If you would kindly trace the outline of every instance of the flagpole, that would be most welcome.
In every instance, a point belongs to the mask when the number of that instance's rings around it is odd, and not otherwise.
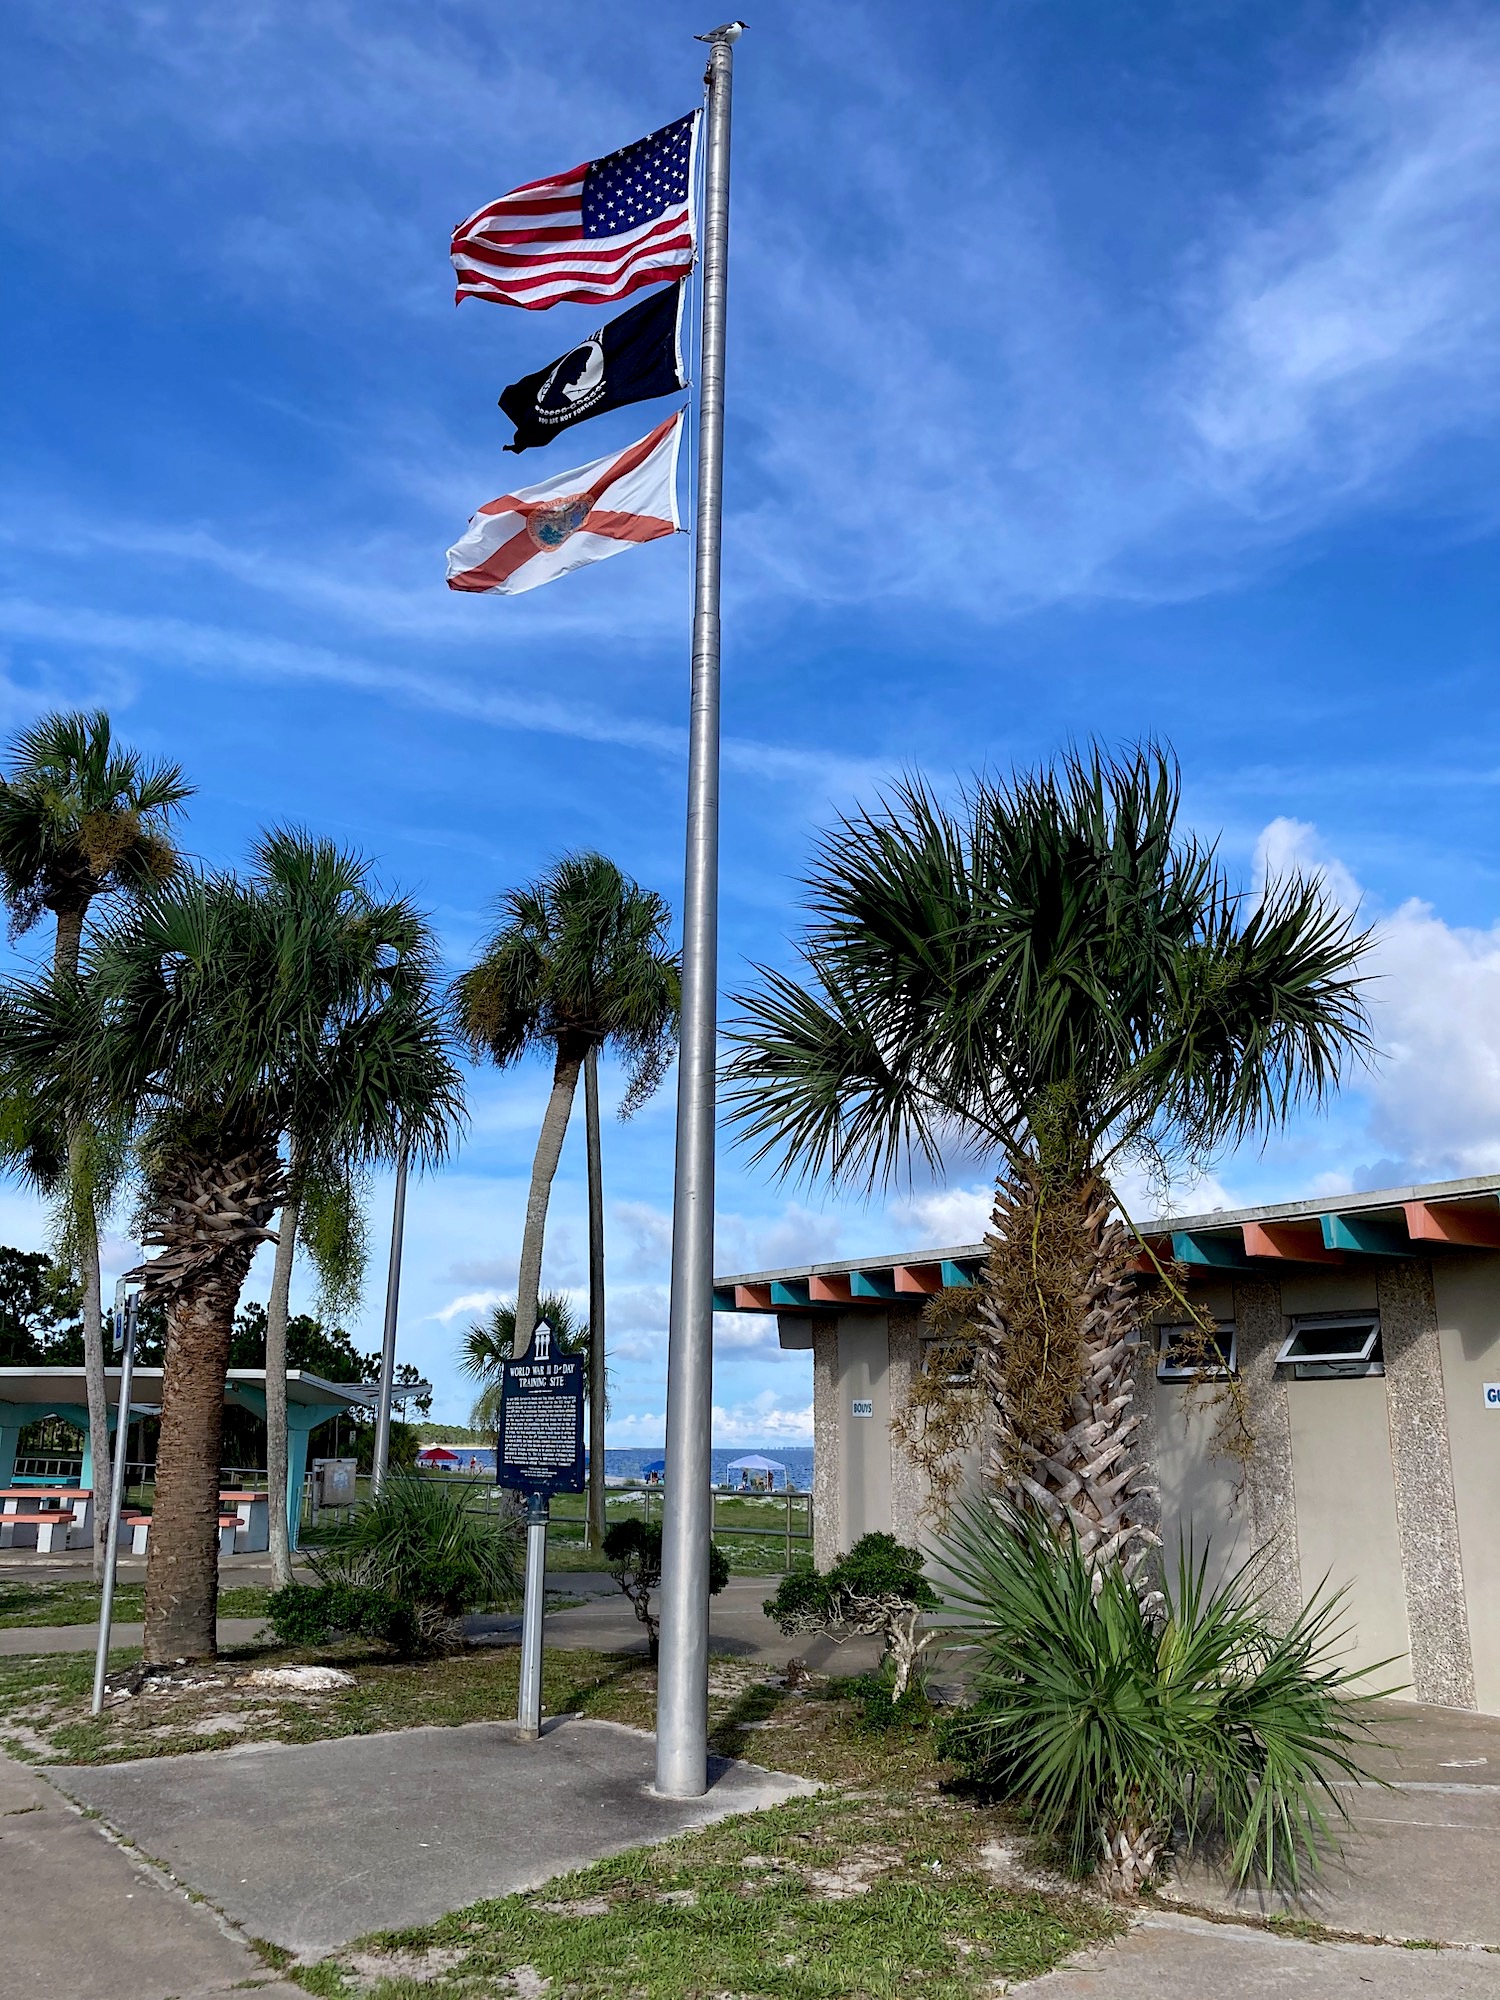
[[[733,49],[743,24],[732,22],[701,38],[709,43],[706,165],[702,265],[698,475],[680,1044],[669,1335],[655,1790],[671,1798],[696,1798],[707,1790],[708,1564],[711,1529],[712,1309],[714,1194],[719,778],[720,578],[730,139]]]

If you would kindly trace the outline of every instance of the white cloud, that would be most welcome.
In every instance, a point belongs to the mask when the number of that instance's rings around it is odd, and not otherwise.
[[[755,1354],[764,1358],[780,1353],[776,1316],[769,1314],[719,1312],[714,1315],[713,1341],[715,1354],[734,1354],[738,1359]]]
[[[526,731],[642,751],[678,767],[686,754],[687,732],[679,726],[609,712],[583,699],[551,700],[496,687],[491,677],[480,687],[330,648],[259,632],[204,624],[164,615],[147,616],[50,604],[14,596],[0,599],[0,631],[14,638],[109,650],[172,663],[192,673],[217,679],[228,674],[252,681],[308,680],[383,694],[400,703],[499,728]],[[798,783],[815,780],[829,792],[854,790],[876,772],[874,764],[728,734],[720,749],[725,766],[768,781]],[[618,604],[605,608],[601,600],[599,621],[613,642],[619,638],[623,614]],[[577,627],[564,611],[546,628],[549,642],[562,638]],[[517,637],[524,643],[528,630],[517,620]],[[675,605],[671,614],[674,630],[681,612]]]
[[[1112,297],[1057,228],[1055,192],[994,134],[972,134],[963,159],[968,186],[912,191],[880,173],[894,148],[885,127],[907,109],[897,96],[875,139],[867,103],[846,136],[862,175],[874,173],[884,214],[879,252],[854,242],[829,261],[815,219],[789,246],[782,213],[745,229],[755,288],[801,350],[838,353],[841,379],[789,368],[764,373],[761,464],[773,493],[731,524],[757,560],[739,585],[748,598],[766,586],[823,601],[937,594],[985,619],[1069,598],[1177,599],[1220,588],[1293,536],[1381,499],[1435,439],[1490,433],[1500,406],[1500,293],[1491,276],[1500,202],[1500,37],[1491,21],[1472,17],[1393,28],[1341,73],[1271,111],[1260,143],[1263,177],[1237,203],[1208,206],[1185,189],[1144,288]],[[902,289],[893,272],[917,263],[963,272],[961,292]],[[1463,512],[1493,515],[1489,486],[1462,495]],[[784,532],[791,513],[824,525],[817,537]]]
[[[1417,1181],[1500,1170],[1500,922],[1486,929],[1451,926],[1425,901],[1410,899],[1389,913],[1363,908],[1376,933],[1367,964],[1372,981],[1366,993],[1378,1055],[1368,1076],[1356,1082],[1357,1094],[1369,1107],[1366,1141],[1381,1152],[1381,1177]],[[1313,825],[1281,817],[1269,824],[1257,844],[1256,876],[1296,870],[1320,877],[1341,908],[1362,909],[1361,886],[1347,867],[1326,852]],[[1343,1193],[1350,1183],[1337,1169],[1309,1192]]]
[[[1363,895],[1351,871],[1342,862],[1324,852],[1315,825],[1285,816],[1278,816],[1263,829],[1254,846],[1253,877],[1258,894],[1282,877],[1301,876],[1319,880],[1342,910],[1357,912]]]
[[[1313,473],[1324,491],[1345,492],[1382,479],[1401,458],[1447,428],[1487,420],[1500,402],[1495,362],[1500,310],[1491,254],[1500,217],[1500,37],[1492,20],[1461,30],[1428,21],[1395,29],[1305,114],[1271,175],[1266,206],[1247,218],[1221,265],[1218,308],[1207,331],[1187,414],[1218,472],[1267,506],[1287,481]]]
[[[902,1229],[912,1233],[913,1240],[909,1247],[946,1248],[980,1243],[987,1232],[994,1201],[993,1185],[983,1183],[972,1186],[936,1189],[892,1203],[887,1212]]]
[[[840,1215],[812,1210],[790,1200],[775,1219],[755,1218],[720,1211],[716,1216],[716,1269],[722,1272],[793,1268],[801,1264],[833,1260],[839,1255],[845,1222]]]
[[[427,1316],[447,1326],[460,1317],[479,1316],[501,1302],[505,1294],[494,1290],[484,1290],[462,1294]]]

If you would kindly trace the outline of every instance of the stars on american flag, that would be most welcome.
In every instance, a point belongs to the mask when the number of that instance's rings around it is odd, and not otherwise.
[[[693,116],[689,115],[640,141],[590,164],[582,193],[583,235],[592,238],[619,234],[655,220],[671,208],[686,203],[689,193]]]

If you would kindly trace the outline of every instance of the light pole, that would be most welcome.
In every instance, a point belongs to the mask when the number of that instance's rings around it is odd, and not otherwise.
[[[699,383],[699,435],[680,1049],[675,1162],[657,1726],[656,1790],[671,1798],[699,1797],[707,1788],[708,1559],[711,1528],[712,1297],[714,1189],[719,781],[720,577],[730,143],[733,49],[744,24],[730,23],[701,38],[709,43],[706,170],[702,262],[702,338]]]
[[[388,1470],[400,1280],[408,1167],[408,1149],[403,1139],[397,1159],[379,1390],[376,1435],[372,1461],[371,1493],[379,1494]]]
[[[91,1706],[91,1712],[97,1716],[102,1708],[111,1630],[124,1480],[127,1466],[130,1401],[137,1322],[137,1295],[126,1293],[124,1279],[117,1282],[113,1321],[121,1356],[113,1482],[110,1489],[104,1569]]]

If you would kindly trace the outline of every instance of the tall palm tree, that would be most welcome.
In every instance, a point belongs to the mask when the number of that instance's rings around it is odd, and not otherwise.
[[[0,1006],[0,1059],[36,1097],[83,1104],[92,1120],[129,1124],[141,1191],[141,1240],[159,1251],[142,1269],[146,1291],[166,1304],[167,1334],[156,1500],[147,1570],[145,1656],[148,1663],[212,1657],[215,1647],[217,1489],[224,1384],[236,1305],[250,1263],[290,1185],[281,1147],[289,1145],[300,1187],[322,1166],[350,1171],[391,1155],[403,1139],[419,1161],[441,1158],[462,1115],[461,1090],[433,988],[435,950],[427,924],[405,900],[377,901],[323,953],[307,950],[308,926],[298,919],[305,888],[293,870],[279,881],[185,874],[90,932],[79,979],[15,983]]]
[[[513,1356],[516,1310],[515,1301],[501,1301],[480,1319],[471,1322],[460,1341],[459,1364],[464,1373],[481,1386],[469,1420],[473,1428],[498,1434],[500,1419],[500,1386],[502,1365]],[[591,1328],[580,1320],[566,1296],[553,1292],[538,1298],[537,1320],[551,1326],[555,1352],[580,1355],[591,1360]]]
[[[293,1581],[286,1503],[288,1460],[286,1370],[290,1288],[299,1233],[311,1248],[320,1283],[320,1305],[332,1317],[357,1303],[364,1263],[364,1211],[358,1179],[364,1151],[354,1160],[341,1156],[336,1145],[301,1151],[288,1133],[285,1195],[278,1219],[276,1251],[267,1310],[266,1397],[268,1504],[273,1581],[278,1588]],[[294,828],[277,828],[261,838],[253,852],[251,883],[263,896],[284,939],[279,965],[312,990],[337,991],[366,984],[378,995],[382,945],[371,943],[382,922],[382,908],[365,858]],[[305,1018],[299,1032],[306,1045],[299,1059],[316,1064],[327,1024],[316,1013]]]
[[[179,858],[168,829],[171,817],[194,792],[176,763],[150,763],[115,741],[105,711],[50,713],[12,739],[0,788],[0,893],[9,909],[11,937],[21,936],[49,913],[54,920],[53,968],[58,977],[76,978],[85,919],[95,899],[142,894],[174,874]],[[98,1239],[98,1201],[107,1173],[99,1145],[70,1117],[66,1166],[44,1184],[62,1198],[64,1242],[82,1277],[86,1393],[95,1500],[94,1568],[96,1580],[102,1576],[109,1509],[110,1461]]]
[[[553,1082],[533,1161],[517,1288],[514,1353],[525,1353],[536,1321],[549,1197],[579,1080],[590,1052],[613,1046],[627,1064],[627,1087],[619,1115],[627,1118],[660,1085],[675,1045],[680,996],[680,960],[667,943],[671,914],[664,899],[638,885],[597,852],[564,857],[535,882],[500,899],[501,922],[484,947],[478,963],[454,982],[454,1004],[460,1031],[472,1054],[507,1068],[535,1049],[553,1057]],[[591,1518],[602,1533],[604,1447],[603,1340],[594,1363],[601,1378],[590,1404]],[[602,1241],[602,1220],[590,1239]]]
[[[1309,880],[1270,883],[1258,900],[1235,894],[1213,850],[1179,827],[1180,779],[1174,761],[1151,745],[1113,761],[1096,750],[1006,785],[978,780],[949,811],[917,780],[824,836],[808,879],[799,976],[762,969],[760,990],[745,998],[730,1070],[734,1113],[757,1158],[870,1188],[917,1162],[939,1170],[945,1150],[967,1145],[998,1165],[986,1270],[970,1317],[979,1392],[993,1405],[995,1481],[1074,1529],[1092,1559],[1135,1562],[1155,1538],[1132,1398],[1141,1245],[1118,1208],[1108,1171],[1124,1155],[1203,1161],[1323,1099],[1369,1043],[1358,968],[1369,939]]]

